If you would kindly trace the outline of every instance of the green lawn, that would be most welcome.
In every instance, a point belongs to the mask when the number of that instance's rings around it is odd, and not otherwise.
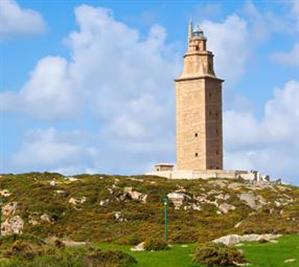
[[[291,235],[289,236],[285,236],[280,239],[278,243],[248,243],[239,248],[244,250],[246,258],[251,264],[250,267],[299,267],[299,235]],[[191,255],[194,249],[195,245],[191,244],[185,247],[178,245],[173,246],[170,250],[155,252],[131,252],[129,248],[130,247],[107,244],[100,244],[99,247],[105,249],[120,249],[130,254],[136,258],[138,262],[137,267],[200,267],[191,263],[192,256]],[[294,259],[297,261],[284,263],[285,259]]]

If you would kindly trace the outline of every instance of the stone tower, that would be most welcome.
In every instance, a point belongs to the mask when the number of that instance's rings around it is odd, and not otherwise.
[[[202,30],[198,27],[194,30],[190,21],[188,33],[188,48],[184,58],[184,66],[182,74],[175,80],[176,86],[176,120],[177,164],[176,166],[177,170],[198,170],[219,169],[223,169],[222,119],[222,84],[223,80],[216,77],[213,67],[213,52],[207,51],[206,44],[207,40]]]

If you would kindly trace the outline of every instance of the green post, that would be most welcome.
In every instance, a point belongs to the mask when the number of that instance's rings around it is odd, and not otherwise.
[[[164,209],[164,238],[166,242],[168,239],[168,198],[166,195],[163,199]]]
[[[2,205],[3,203],[0,197],[0,239],[1,237],[1,232],[2,218]]]

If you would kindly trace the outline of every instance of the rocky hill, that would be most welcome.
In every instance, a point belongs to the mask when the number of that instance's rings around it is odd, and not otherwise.
[[[182,243],[211,240],[229,234],[272,233],[290,233],[299,232],[299,188],[293,186],[257,183],[251,183],[241,180],[221,180],[217,179],[201,180],[168,180],[156,177],[135,176],[80,175],[72,177],[68,177],[55,173],[30,173],[15,175],[0,175],[0,203],[2,200],[2,235],[26,233],[43,238],[56,237],[66,240],[103,242],[111,241],[121,243],[137,244],[150,236],[162,236],[164,219],[162,198],[167,194],[170,202],[169,209],[169,238],[171,242]]]

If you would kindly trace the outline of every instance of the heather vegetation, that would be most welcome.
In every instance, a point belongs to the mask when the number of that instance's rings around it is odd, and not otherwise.
[[[238,249],[234,247],[230,247],[223,244],[216,244],[211,242],[209,243],[200,244],[196,249],[193,258],[193,262],[196,263],[205,265],[210,266],[234,266],[240,264],[245,263],[245,261],[243,253],[238,250]]]
[[[115,263],[103,266],[135,266],[152,266],[143,264],[142,253],[155,253],[153,255],[176,255],[175,250],[180,250],[179,244],[202,244],[228,234],[248,234],[277,233],[285,235],[299,232],[299,188],[285,185],[251,183],[241,180],[169,180],[157,177],[137,176],[80,175],[72,177],[66,177],[57,173],[29,173],[17,175],[9,174],[0,176],[0,198],[3,203],[2,212],[2,231],[7,237],[1,239],[1,259],[9,259],[9,266],[18,266],[18,260],[29,262],[21,266],[86,266],[101,266],[96,264],[106,258],[114,259]],[[163,239],[164,223],[163,205],[162,200],[165,195],[169,195],[169,239],[167,244]],[[158,252],[130,252],[129,248],[145,241],[145,249]],[[193,251],[195,245],[190,245],[188,253],[180,255],[185,262],[190,262],[189,266],[192,266],[190,254],[199,255]],[[102,249],[100,244],[115,244],[119,249],[111,255],[108,248]],[[81,246],[68,246],[73,242],[81,242]],[[74,265],[65,265],[70,262]],[[127,257],[129,254],[135,258]],[[13,233],[18,235],[8,236]]]

